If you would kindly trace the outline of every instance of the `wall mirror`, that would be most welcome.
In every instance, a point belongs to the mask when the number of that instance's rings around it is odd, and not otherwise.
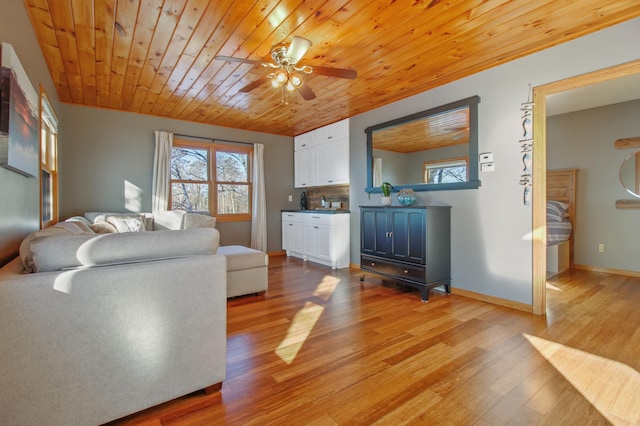
[[[381,192],[380,185],[383,181],[391,183],[396,191],[405,188],[421,191],[466,189],[476,189],[481,185],[478,176],[478,105],[481,99],[475,96],[375,125],[364,130],[367,136],[367,193]]]
[[[619,173],[620,182],[628,193],[640,199],[640,149],[627,156],[621,165]]]

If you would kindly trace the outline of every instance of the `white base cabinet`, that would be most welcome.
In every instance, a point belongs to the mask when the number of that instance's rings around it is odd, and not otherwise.
[[[311,261],[329,266],[335,269],[348,268],[350,261],[349,213],[317,213],[310,212],[282,212],[282,243],[287,255],[301,258],[306,261]]]
[[[283,250],[287,250],[287,254],[290,252],[304,252],[303,226],[301,213],[289,212],[282,212],[282,242]]]

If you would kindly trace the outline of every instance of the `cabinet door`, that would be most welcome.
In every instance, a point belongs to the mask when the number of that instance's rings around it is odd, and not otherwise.
[[[306,164],[308,155],[307,150],[301,150],[299,151],[295,151],[294,156],[294,160],[295,188],[304,188],[308,186],[307,170]]]
[[[334,156],[332,149],[332,142],[325,142],[317,145],[316,148],[318,162],[317,177],[317,184],[321,186],[330,185],[332,184],[332,180]]]
[[[309,224],[310,225],[305,224],[303,227],[303,231],[304,239],[303,243],[304,247],[304,254],[311,256],[315,256],[317,251],[317,232],[315,232],[315,228],[319,225]]]
[[[316,137],[318,142],[329,141],[344,137],[348,138],[349,126],[349,119],[345,119],[322,127],[316,130]]]
[[[392,237],[389,255],[393,259],[422,264],[426,264],[426,247],[425,243],[426,239],[426,218],[425,211],[421,209],[389,209],[389,224]]]
[[[311,218],[305,217],[310,220],[303,224],[303,232],[304,236],[303,241],[305,255],[329,261],[332,261],[333,226],[324,223],[324,219],[318,222],[311,222]]]
[[[299,150],[294,152],[294,158],[295,188],[303,188],[313,186],[317,186],[318,156],[317,147],[312,147]]]
[[[291,251],[297,253],[303,253],[304,249],[304,240],[303,227],[302,223],[293,223],[293,225],[291,228],[292,235],[291,236]]]
[[[303,249],[303,242],[302,217],[300,213],[284,212],[282,214],[282,249],[288,252],[302,253]]]
[[[282,222],[282,249],[286,251],[290,250],[292,246],[292,229],[293,223],[291,222]]]
[[[302,149],[308,148],[314,145],[317,141],[316,137],[317,135],[315,131],[311,131],[297,136],[294,139],[294,147],[295,151]]]
[[[315,255],[319,258],[329,261],[333,261],[332,256],[332,228],[328,226],[320,225],[313,229],[316,235],[315,237],[316,249]]]
[[[390,240],[387,222],[387,212],[383,209],[362,209],[361,214],[361,252],[364,254],[386,257]]]
[[[348,138],[344,137],[318,144],[316,147],[317,151],[318,167],[317,173],[318,179],[318,185],[340,185],[349,183],[349,149]]]
[[[349,142],[348,137],[341,137],[330,142],[332,154],[330,183],[334,185],[343,184],[349,184]]]

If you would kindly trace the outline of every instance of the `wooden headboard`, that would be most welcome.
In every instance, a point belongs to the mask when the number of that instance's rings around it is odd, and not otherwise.
[[[577,169],[563,169],[559,170],[547,170],[546,181],[547,200],[554,200],[569,204],[568,213],[568,218],[572,224],[574,230],[569,238],[570,248],[570,264],[572,268],[574,264],[574,237],[576,226],[576,181]]]

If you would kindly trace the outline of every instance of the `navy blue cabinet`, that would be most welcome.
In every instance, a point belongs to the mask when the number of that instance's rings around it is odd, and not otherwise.
[[[450,264],[450,206],[420,206],[402,207],[380,206],[361,206],[361,269],[363,273],[361,280],[365,277],[364,272],[370,272],[390,278],[395,281],[418,288],[421,292],[422,300],[428,301],[430,289],[442,285],[449,294],[451,277]]]

